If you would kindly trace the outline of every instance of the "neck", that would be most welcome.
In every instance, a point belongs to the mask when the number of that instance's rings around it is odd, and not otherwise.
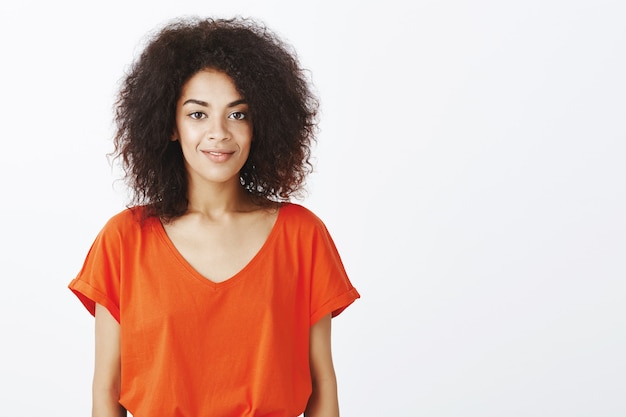
[[[208,217],[214,218],[238,212],[250,211],[254,206],[247,191],[238,183],[232,182],[221,184],[202,184],[202,186],[193,185],[190,181],[188,192],[188,213],[202,214]]]

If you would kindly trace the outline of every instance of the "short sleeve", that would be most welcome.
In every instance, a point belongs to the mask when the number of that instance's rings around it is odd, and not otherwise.
[[[100,232],[93,243],[87,255],[81,270],[68,286],[92,315],[95,315],[95,307],[96,303],[103,305],[119,323],[120,317],[120,261],[121,241],[120,234],[115,222],[110,220]]]
[[[350,281],[334,242],[331,236],[323,223],[319,220],[312,237],[312,264],[310,322],[311,326],[330,313],[334,318],[342,312],[360,296]]]

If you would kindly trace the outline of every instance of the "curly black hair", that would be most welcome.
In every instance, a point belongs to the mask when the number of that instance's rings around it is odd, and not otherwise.
[[[259,204],[287,201],[302,191],[305,178],[312,170],[310,147],[315,138],[319,103],[312,91],[306,72],[301,66],[294,50],[263,24],[247,18],[218,19],[193,17],[174,20],[156,32],[124,78],[115,105],[116,130],[113,156],[121,158],[126,182],[133,193],[132,204],[147,206],[146,215],[159,217],[168,221],[183,215],[187,209],[187,177],[180,142],[171,140],[175,127],[176,104],[184,84],[194,75],[203,69],[215,69],[229,75],[248,104],[253,126],[253,141],[249,157],[240,173],[241,184]]]

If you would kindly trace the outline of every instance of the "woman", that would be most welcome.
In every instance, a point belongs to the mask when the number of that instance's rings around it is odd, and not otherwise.
[[[120,158],[134,199],[129,207],[111,218],[97,237],[78,276],[69,285],[95,318],[96,338],[93,402],[93,417],[126,415],[126,409],[136,417],[175,416],[254,416],[295,417],[304,412],[307,417],[339,415],[336,380],[331,356],[331,319],[360,296],[348,279],[333,241],[321,220],[305,208],[288,200],[299,193],[310,170],[310,146],[315,134],[317,104],[294,52],[264,26],[247,19],[185,19],[168,24],[153,37],[124,80],[116,106],[115,155]]]

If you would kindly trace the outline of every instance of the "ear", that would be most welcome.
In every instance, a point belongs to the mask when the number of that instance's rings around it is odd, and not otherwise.
[[[178,141],[179,139],[179,135],[177,129],[175,128],[171,136],[170,140],[173,141]]]

